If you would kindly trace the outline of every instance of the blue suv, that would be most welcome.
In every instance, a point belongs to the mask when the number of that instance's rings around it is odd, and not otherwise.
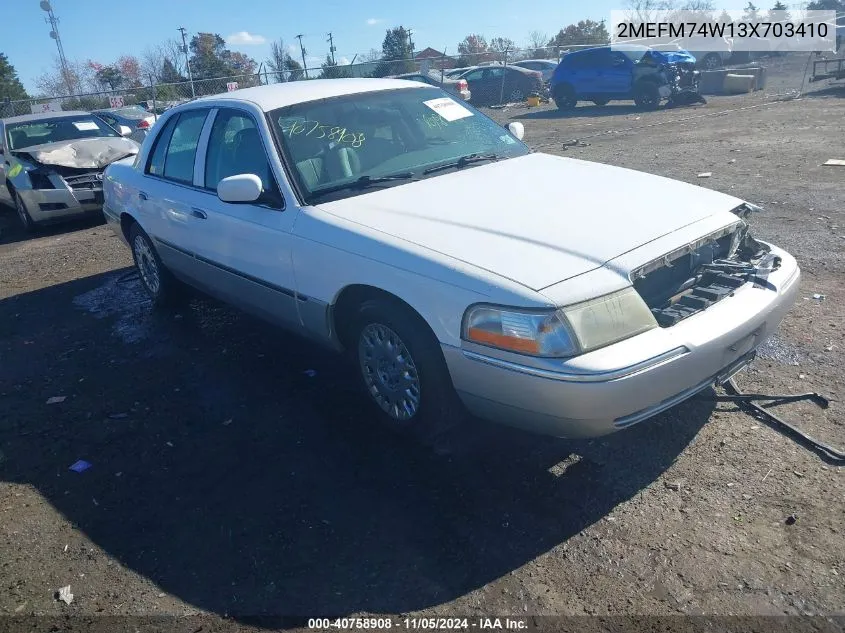
[[[591,101],[597,105],[604,105],[613,100],[634,100],[637,106],[643,109],[656,109],[663,99],[687,102],[701,100],[698,87],[699,73],[695,69],[695,57],[683,50],[667,52],[659,51],[643,46],[626,45],[622,46],[591,48],[569,53],[563,59],[555,70],[550,83],[551,94],[558,108],[564,110],[574,108],[579,100]]]

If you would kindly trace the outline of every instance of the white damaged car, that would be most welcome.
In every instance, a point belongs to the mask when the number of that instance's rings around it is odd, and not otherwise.
[[[14,207],[25,229],[30,230],[40,225],[98,213],[102,207],[103,199],[102,184],[104,168],[113,161],[136,155],[140,144],[123,137],[133,130],[113,128],[91,113],[69,111],[18,116],[0,120],[0,201]]]
[[[658,176],[529,151],[519,122],[505,128],[435,87],[400,80],[352,79],[299,82],[252,88],[186,102],[164,114],[135,161],[119,161],[106,169],[104,214],[131,248],[144,286],[157,303],[179,294],[182,281],[348,355],[382,421],[421,437],[438,433],[466,409],[480,417],[556,436],[597,436],[630,426],[676,404],[748,364],[758,346],[776,329],[798,293],[800,271],[792,255],[751,237],[746,219],[753,207],[734,197]]]

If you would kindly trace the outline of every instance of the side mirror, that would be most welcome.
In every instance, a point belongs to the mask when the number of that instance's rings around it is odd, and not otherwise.
[[[524,125],[520,122],[517,121],[508,123],[505,127],[508,131],[519,140],[522,140],[524,136]]]
[[[132,133],[132,129],[129,127],[124,125],[120,125],[118,128],[119,133],[124,137],[129,137]]]
[[[217,189],[218,198],[222,201],[230,203],[248,203],[255,202],[261,196],[263,189],[261,180],[257,175],[251,174],[239,174],[222,179],[218,184]]]

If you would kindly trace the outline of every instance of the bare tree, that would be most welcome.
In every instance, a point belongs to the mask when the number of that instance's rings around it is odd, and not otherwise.
[[[627,8],[627,12],[626,19],[633,22],[652,22],[656,21],[655,16],[657,11],[670,11],[676,8],[674,0],[627,0],[626,4]]]
[[[382,52],[380,49],[372,48],[368,51],[369,52],[359,55],[359,59],[363,62],[371,62],[380,60],[382,57]]]
[[[165,62],[169,62],[171,74],[174,69],[177,75],[187,76],[185,58],[181,42],[175,39],[170,39],[160,43],[146,48],[141,56],[140,65],[142,73],[146,79],[151,75],[156,82],[161,81]]]
[[[547,46],[550,39],[547,33],[536,30],[531,32],[530,32],[528,37],[529,47],[533,49],[538,49],[543,48]]]

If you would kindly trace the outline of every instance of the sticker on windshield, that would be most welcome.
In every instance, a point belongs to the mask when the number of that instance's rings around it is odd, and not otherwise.
[[[438,114],[444,119],[449,122],[468,117],[473,115],[473,113],[452,99],[447,97],[429,100],[422,103]]]
[[[95,122],[91,121],[74,121],[73,124],[79,131],[96,131],[100,129]]]

